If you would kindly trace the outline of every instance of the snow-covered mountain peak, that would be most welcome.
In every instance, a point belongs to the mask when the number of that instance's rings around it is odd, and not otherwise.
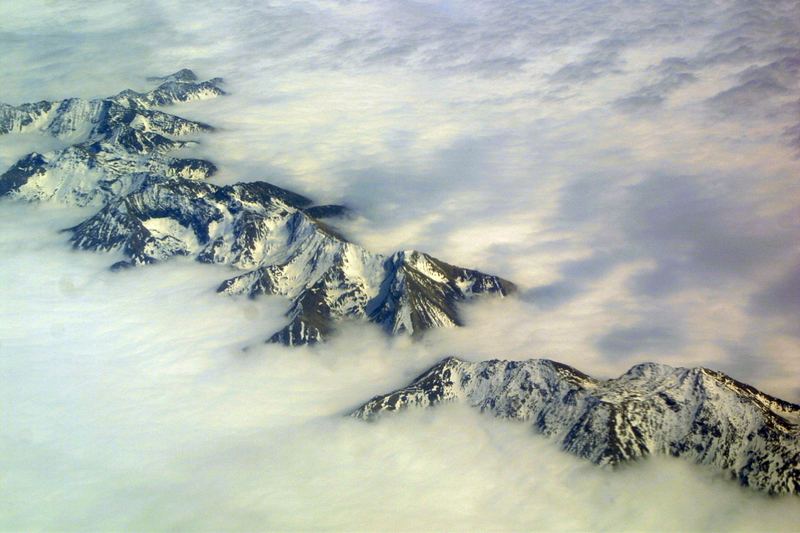
[[[346,207],[337,205],[314,206],[312,199],[264,181],[219,186],[203,181],[217,170],[210,161],[170,157],[170,152],[197,141],[188,137],[213,131],[212,126],[159,111],[156,107],[223,95],[219,77],[202,82],[187,68],[155,80],[159,85],[147,93],[125,90],[109,98],[93,100],[75,99],[0,107],[0,134],[27,131],[44,132],[73,143],[62,151],[27,155],[0,176],[0,194],[30,201],[48,201],[99,208],[96,214],[70,229],[74,247],[91,250],[121,250],[127,259],[113,265],[118,268],[161,262],[177,255],[193,257],[200,262],[227,264],[239,272],[219,286],[219,293],[248,295],[275,294],[289,298],[289,324],[268,339],[291,345],[316,343],[332,335],[337,320],[359,319],[377,323],[390,333],[418,335],[430,328],[459,326],[458,304],[482,294],[508,295],[515,287],[501,278],[447,264],[417,251],[399,252],[388,258],[353,243],[320,219],[348,214]]]
[[[358,418],[372,421],[384,413],[409,408],[428,407],[444,402],[462,402],[498,417],[529,423],[536,431],[556,440],[564,450],[601,465],[616,465],[655,454],[678,456],[715,467],[743,484],[771,493],[800,493],[800,406],[767,395],[722,373],[702,368],[678,368],[652,363],[637,365],[618,378],[604,381],[594,379],[567,365],[544,359],[521,361],[492,360],[474,363],[450,357],[435,365],[402,389],[374,398],[351,413]]]
[[[194,72],[188,69],[182,69],[170,75],[158,78],[147,78],[151,81],[157,81],[161,83],[150,91],[142,93],[130,90],[125,90],[110,98],[115,102],[130,108],[144,107],[149,108],[172,105],[177,103],[208,99],[227,94],[221,87],[223,83],[223,78],[214,78],[200,82]]]
[[[632,378],[642,378],[646,379],[662,377],[669,374],[673,374],[676,370],[675,368],[665,364],[650,362],[644,362],[633,366],[623,375]]]
[[[148,77],[146,81],[157,82],[194,82],[198,80],[197,75],[191,70],[187,68],[184,68],[170,75],[158,77]]]

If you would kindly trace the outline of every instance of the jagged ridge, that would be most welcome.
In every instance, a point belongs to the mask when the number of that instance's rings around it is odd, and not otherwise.
[[[391,334],[418,334],[430,328],[461,325],[456,303],[484,293],[508,295],[515,287],[501,278],[453,266],[416,251],[399,252],[389,257],[374,254],[348,241],[318,218],[347,215],[346,207],[335,205],[314,206],[309,198],[265,182],[240,183],[223,187],[201,181],[217,169],[210,161],[172,158],[165,154],[192,141],[171,138],[214,129],[210,126],[158,111],[151,107],[222,95],[219,78],[200,83],[192,71],[185,69],[163,78],[153,78],[161,84],[146,94],[128,90],[109,98],[94,100],[75,99],[0,107],[0,133],[38,131],[75,142],[66,149],[46,154],[28,154],[0,177],[0,194],[22,199],[101,207],[96,214],[69,230],[75,248],[100,251],[121,250],[128,259],[112,266],[118,268],[159,262],[177,255],[190,256],[201,262],[226,264],[245,272],[222,283],[218,292],[249,295],[276,294],[290,298],[289,324],[268,339],[290,345],[316,343],[331,334],[335,320],[354,318],[379,323]]]
[[[37,132],[44,133],[71,143],[67,148],[45,154],[32,153],[21,159],[0,177],[0,194],[27,200],[54,200],[60,203],[81,206],[102,206],[112,198],[138,190],[146,173],[170,178],[205,179],[217,170],[211,162],[195,159],[179,159],[168,157],[167,152],[192,144],[192,140],[175,138],[214,130],[210,125],[182,118],[150,107],[209,98],[224,94],[219,78],[199,83],[191,71],[185,70],[164,78],[159,86],[148,92],[125,91],[108,98],[88,100],[74,98],[52,102],[45,101],[17,106],[0,104],[0,134]]]
[[[377,396],[354,411],[351,416],[371,421],[385,412],[414,407],[428,407],[444,402],[462,402],[498,417],[531,423],[536,431],[557,440],[563,449],[600,465],[615,465],[653,454],[666,454],[688,458],[730,474],[742,484],[771,493],[800,493],[800,406],[772,397],[716,371],[703,368],[678,368],[652,363],[638,364],[618,378],[605,381],[594,379],[569,366],[545,359],[518,361],[493,360],[474,363],[450,357],[431,368],[406,387],[385,395]]]

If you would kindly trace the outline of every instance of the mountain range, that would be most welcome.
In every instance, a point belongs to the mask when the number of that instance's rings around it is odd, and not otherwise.
[[[335,322],[353,318],[376,323],[392,334],[418,335],[431,328],[461,326],[457,304],[481,295],[505,296],[516,290],[513,284],[499,277],[445,263],[425,253],[406,249],[384,257],[353,243],[319,219],[345,215],[348,209],[338,205],[315,206],[307,197],[260,180],[221,187],[206,180],[218,169],[211,161],[170,157],[168,153],[196,142],[186,136],[214,131],[212,126],[170,114],[155,108],[225,95],[220,77],[201,82],[193,72],[185,69],[162,78],[151,79],[160,84],[148,93],[126,90],[108,98],[91,100],[75,99],[0,107],[0,133],[37,132],[48,134],[69,143],[66,148],[45,154],[31,153],[19,160],[0,177],[0,195],[31,201],[50,201],[68,205],[98,207],[97,213],[68,230],[74,248],[98,251],[121,251],[127,259],[113,264],[112,269],[160,262],[175,256],[189,256],[201,262],[229,265],[235,274],[219,286],[218,292],[253,297],[263,294],[281,295],[289,299],[288,324],[267,340],[290,345],[314,344],[332,335]]]
[[[372,421],[386,414],[411,408],[425,408],[448,402],[462,403],[497,417],[529,424],[534,431],[555,440],[563,450],[600,465],[615,466],[656,454],[684,457],[697,463],[708,465],[750,487],[773,494],[800,494],[800,406],[767,395],[722,373],[704,368],[674,368],[664,364],[647,363],[636,365],[618,378],[606,380],[595,379],[567,365],[545,359],[518,361],[495,360],[470,362],[450,356],[429,369],[404,388],[371,399],[351,413],[356,418]]]
[[[162,107],[226,95],[220,77],[201,82],[192,71],[185,69],[168,76],[149,79],[158,85],[147,93],[126,90],[108,98],[44,101],[16,106],[0,104],[0,134],[40,132],[63,141],[64,149],[25,155],[0,176],[0,195],[24,201],[51,202],[93,209],[93,214],[67,231],[75,249],[121,253],[124,259],[110,266],[117,270],[165,261],[176,256],[188,256],[199,262],[227,265],[232,274],[217,287],[219,293],[248,296],[279,295],[288,299],[287,325],[269,334],[267,341],[293,346],[317,343],[331,337],[338,322],[356,319],[377,324],[390,334],[418,336],[432,328],[461,326],[460,304],[482,296],[506,297],[516,286],[503,278],[447,263],[419,251],[405,250],[382,256],[348,240],[324,220],[349,214],[345,205],[315,205],[310,198],[262,180],[222,186],[208,181],[218,169],[210,160],[172,157],[173,151],[199,142],[193,136],[214,132],[213,126],[162,111]],[[655,454],[684,457],[724,472],[746,485],[770,493],[800,493],[800,406],[774,398],[719,372],[702,368],[677,368],[651,363],[636,365],[617,379],[597,380],[569,366],[548,360],[469,362],[451,357],[435,365],[405,388],[374,398],[351,413],[356,418],[373,421],[388,412],[458,401],[498,417],[528,423],[537,432],[556,440],[563,449],[599,465],[615,466]]]

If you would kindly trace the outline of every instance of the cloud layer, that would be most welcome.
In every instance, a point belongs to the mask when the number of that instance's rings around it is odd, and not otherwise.
[[[369,328],[347,331],[332,345],[298,353],[262,348],[240,355],[285,310],[281,301],[236,302],[218,298],[211,289],[222,276],[209,266],[183,264],[114,275],[104,272],[110,258],[68,253],[56,230],[75,213],[2,206],[0,336],[4,375],[14,375],[14,387],[3,390],[4,424],[12,437],[3,451],[9,525],[87,526],[221,527],[226,516],[232,528],[267,527],[339,527],[378,526],[383,515],[412,530],[423,512],[433,529],[489,525],[544,528],[659,527],[668,516],[677,528],[745,528],[763,516],[792,516],[785,502],[763,500],[670,461],[636,466],[619,477],[588,471],[529,439],[529,432],[460,413],[422,415],[363,429],[334,416],[371,395],[395,387],[444,354],[511,358],[550,357],[609,378],[644,360],[714,367],[787,400],[800,402],[800,206],[799,163],[800,22],[794,2],[498,2],[215,2],[198,0],[102,4],[31,2],[0,5],[2,101],[14,103],[72,96],[94,97],[147,87],[144,77],[190,67],[203,76],[224,76],[231,96],[178,108],[177,113],[220,127],[193,152],[220,165],[219,183],[263,178],[325,202],[346,203],[359,215],[341,224],[343,232],[376,251],[415,248],[516,281],[522,288],[521,298],[467,308],[467,329],[432,333],[417,345],[388,341]],[[0,161],[4,168],[27,151],[54,148],[51,139],[0,137]],[[653,496],[646,515],[625,486],[641,474]],[[31,495],[53,498],[50,514],[33,512]],[[405,491],[429,486],[429,498],[406,499]],[[699,493],[710,499],[705,507],[686,503]],[[135,513],[108,513],[135,500]],[[208,511],[211,500],[224,504],[217,514]],[[553,467],[529,460],[541,454]]]
[[[657,458],[609,472],[568,455],[526,425],[491,419],[455,405],[393,417],[371,425],[343,415],[371,395],[402,385],[437,358],[446,347],[472,340],[466,329],[420,343],[388,339],[366,326],[347,331],[323,350],[257,344],[265,324],[280,322],[284,305],[277,299],[238,301],[212,294],[218,268],[182,262],[113,274],[106,269],[108,255],[71,251],[55,229],[80,219],[75,211],[2,204],[0,224],[4,229],[0,250],[9,259],[1,273],[4,301],[15,305],[0,307],[0,371],[6,379],[0,393],[2,412],[0,525],[3,529],[84,530],[394,530],[576,530],[751,529],[792,530],[800,517],[794,498],[769,498],[685,461]]]

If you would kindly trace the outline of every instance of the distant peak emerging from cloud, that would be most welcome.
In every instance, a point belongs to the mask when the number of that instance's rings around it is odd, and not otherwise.
[[[175,256],[190,256],[201,262],[227,264],[241,272],[220,285],[219,292],[248,295],[277,294],[290,299],[289,323],[268,340],[294,346],[319,342],[332,334],[336,320],[359,319],[379,323],[388,333],[418,335],[427,329],[462,325],[457,304],[477,296],[492,294],[504,296],[514,291],[514,285],[501,278],[446,263],[421,252],[410,250],[382,256],[350,242],[318,219],[346,214],[344,205],[312,206],[312,199],[262,181],[220,186],[203,181],[217,171],[214,163],[205,160],[169,157],[168,152],[197,142],[185,137],[214,130],[210,125],[181,118],[154,108],[224,95],[221,78],[200,82],[192,70],[184,69],[173,74],[149,80],[161,83],[145,94],[127,89],[112,97],[92,100],[74,99],[9,106],[0,103],[0,133],[43,132],[72,143],[65,149],[44,154],[32,153],[20,159],[0,177],[0,196],[100,208],[97,213],[69,230],[75,248],[102,251],[120,250],[128,259],[113,265],[117,268],[160,262]]]
[[[654,454],[666,454],[690,459],[728,474],[742,484],[765,492],[800,494],[800,406],[767,395],[722,373],[704,368],[674,368],[663,364],[647,363],[636,365],[617,379],[597,380],[569,366],[546,359],[519,361],[492,360],[474,363],[451,357],[438,363],[404,388],[374,398],[353,412],[353,417],[372,420],[383,414],[408,408],[427,407],[446,402],[461,402],[501,418],[531,423],[535,430],[559,442],[564,450],[600,465],[616,465]]]

